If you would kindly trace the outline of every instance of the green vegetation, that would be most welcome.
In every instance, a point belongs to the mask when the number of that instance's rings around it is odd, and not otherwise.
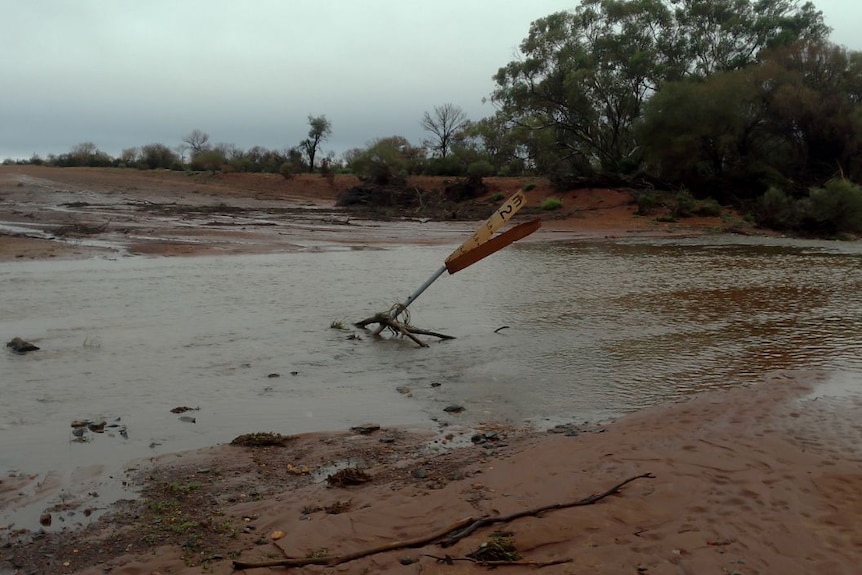
[[[543,200],[540,206],[541,209],[547,211],[557,210],[562,208],[562,201],[556,198],[548,198]]]
[[[792,197],[779,188],[773,187],[760,197],[755,205],[754,217],[757,224],[768,228],[829,237],[844,237],[848,234],[862,233],[862,188],[845,179],[831,179],[822,187],[812,187],[806,196],[798,198]]]
[[[831,43],[822,13],[811,3],[794,0],[582,0],[572,10],[551,14],[532,23],[516,58],[498,69],[490,99],[498,111],[473,122],[457,104],[445,103],[425,112],[419,122],[430,137],[417,145],[398,135],[372,139],[365,147],[349,150],[339,158],[320,149],[333,132],[326,116],[308,116],[308,138],[282,151],[210,143],[209,134],[193,129],[176,149],[157,143],[126,149],[115,159],[87,141],[58,156],[33,157],[20,163],[59,166],[107,166],[216,172],[270,172],[289,178],[318,168],[327,179],[345,171],[376,185],[402,184],[409,175],[481,176],[546,176],[561,192],[576,187],[626,187],[635,189],[638,214],[668,214],[675,218],[720,214],[723,204],[749,214],[760,225],[794,232],[828,235],[858,233],[858,185],[862,180],[862,54]],[[655,190],[691,190],[676,195]]]

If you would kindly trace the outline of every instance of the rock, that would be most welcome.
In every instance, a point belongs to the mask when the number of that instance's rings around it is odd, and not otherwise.
[[[411,392],[411,388],[406,385],[402,385],[395,388],[398,393],[404,394],[408,394]]]
[[[87,427],[91,432],[98,433],[103,433],[105,429],[106,424],[105,420],[100,422],[93,422],[88,424]]]
[[[181,416],[178,418],[180,422],[181,421],[189,423],[196,423],[196,418],[189,416]]]
[[[453,404],[446,407],[444,409],[445,412],[455,414],[463,412],[465,408],[462,406]]]
[[[199,410],[199,406],[198,408],[194,408],[186,406],[179,406],[169,410],[173,413],[178,414],[183,413],[188,411]]]
[[[376,431],[380,430],[381,426],[375,423],[367,423],[359,426],[351,427],[350,430],[356,433],[365,435],[370,434]]]
[[[42,526],[50,526],[52,523],[52,515],[49,513],[45,513],[40,516],[40,517],[39,521]]]
[[[14,352],[23,354],[29,352],[41,349],[31,343],[24,340],[19,337],[15,337],[5,345],[9,348]]]

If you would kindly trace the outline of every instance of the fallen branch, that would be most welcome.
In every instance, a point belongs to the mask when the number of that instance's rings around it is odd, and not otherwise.
[[[492,560],[484,561],[468,557],[452,557],[448,555],[441,557],[428,554],[423,555],[432,558],[441,563],[452,564],[456,561],[465,561],[474,563],[479,565],[491,567],[504,566],[530,566],[542,568],[543,567],[573,562],[572,558],[555,560],[543,562],[538,561],[516,560],[509,561],[501,560]]]
[[[477,520],[471,525],[459,532],[451,535],[439,544],[443,547],[448,547],[456,543],[474,532],[479,528],[497,523],[506,523],[525,516],[538,516],[547,511],[589,505],[593,504],[611,495],[618,493],[623,486],[638,479],[656,477],[651,473],[645,473],[625,480],[602,493],[593,495],[577,501],[568,503],[558,503],[518,512],[506,516],[484,517]]]
[[[594,504],[608,496],[618,493],[621,488],[627,484],[641,478],[654,478],[654,474],[646,473],[625,480],[605,491],[571,503],[554,504],[514,513],[506,516],[463,519],[446,528],[429,535],[407,540],[394,542],[368,549],[342,555],[337,555],[315,558],[290,558],[260,562],[248,562],[235,560],[233,563],[234,569],[247,569],[267,567],[298,567],[310,565],[333,566],[371,555],[399,549],[420,547],[441,540],[439,544],[443,547],[448,547],[474,532],[481,527],[497,523],[508,522],[526,516],[537,516],[547,511]],[[482,565],[538,565],[533,562],[506,562],[486,561]]]
[[[429,347],[426,343],[417,338],[415,334],[432,336],[444,340],[454,339],[456,337],[414,327],[405,322],[399,322],[387,313],[379,313],[371,317],[355,323],[355,326],[367,330],[369,325],[378,324],[378,326],[372,334],[376,337],[380,336],[383,331],[388,328],[394,333],[407,337],[421,347]]]
[[[429,535],[403,541],[398,541],[365,550],[352,553],[315,558],[290,558],[278,560],[259,562],[247,562],[235,560],[233,564],[234,569],[248,569],[264,567],[298,567],[310,565],[316,565],[333,566],[371,555],[398,549],[421,547],[439,539],[476,521],[472,517],[463,519],[443,529]]]

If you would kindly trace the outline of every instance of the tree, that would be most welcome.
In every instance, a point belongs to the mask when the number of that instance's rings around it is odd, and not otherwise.
[[[197,154],[206,150],[210,149],[209,141],[211,136],[198,129],[194,129],[190,133],[183,137],[182,141],[192,150],[192,157]]]
[[[447,103],[434,108],[433,115],[426,111],[420,125],[427,131],[431,132],[433,138],[427,143],[440,157],[445,159],[459,130],[467,123],[467,117],[464,111],[458,106],[451,103]]]
[[[761,52],[759,64],[740,70],[713,74],[704,81],[686,81],[668,84],[647,103],[644,115],[636,130],[638,141],[644,147],[648,170],[657,177],[715,195],[732,192],[736,198],[754,197],[773,187],[798,197],[806,195],[809,187],[818,185],[834,177],[862,178],[862,53],[852,53],[829,43],[804,41],[791,46]]]
[[[129,167],[135,165],[139,158],[140,152],[137,147],[132,147],[123,149],[119,158],[120,162],[123,167]]]
[[[810,2],[800,5],[797,0],[672,0],[675,7],[674,14],[680,38],[683,43],[689,72],[704,77],[716,72],[739,69],[755,63],[759,52],[765,48],[775,48],[788,45],[801,40],[823,41],[828,35],[830,29],[824,24],[821,12]]]
[[[776,44],[787,44],[799,38],[819,38],[827,32],[820,13],[809,3],[800,7],[796,0],[584,0],[574,11],[557,13],[533,22],[520,48],[523,57],[498,70],[492,100],[511,121],[529,130],[552,132],[552,152],[559,162],[580,170],[630,171],[640,163],[641,146],[634,136],[632,127],[642,114],[644,103],[666,83],[694,75],[703,78],[717,70],[731,70],[753,63],[761,49]]]
[[[421,166],[425,156],[424,151],[421,147],[413,146],[406,138],[399,136],[375,139],[364,149],[352,149],[345,153],[345,159],[348,169],[363,181],[369,181],[379,185],[385,185],[395,182],[403,182],[407,175],[416,173]]]
[[[141,146],[140,163],[142,168],[157,169],[173,169],[180,165],[178,156],[170,148],[163,144],[157,143]]]
[[[304,153],[308,159],[308,163],[309,171],[314,173],[315,159],[321,143],[327,139],[331,135],[332,130],[330,121],[326,119],[325,115],[315,117],[308,115],[308,122],[310,127],[307,138],[300,143],[299,147]]]

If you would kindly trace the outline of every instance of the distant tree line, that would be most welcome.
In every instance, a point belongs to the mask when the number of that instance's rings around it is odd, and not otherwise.
[[[60,166],[74,165],[280,173],[288,178],[300,172],[348,172],[378,183],[396,182],[410,175],[483,176],[543,175],[563,190],[595,182],[653,186],[743,209],[761,224],[789,230],[822,233],[862,232],[862,54],[830,43],[822,14],[812,3],[793,0],[582,0],[574,10],[556,13],[533,22],[520,47],[519,57],[497,71],[490,100],[497,108],[492,116],[471,122],[459,106],[447,102],[425,113],[419,122],[429,137],[417,145],[398,135],[372,139],[365,147],[349,150],[339,158],[322,152],[322,144],[333,134],[326,116],[308,116],[309,136],[295,146],[279,151],[256,147],[244,151],[230,144],[211,144],[208,135],[195,129],[174,149],[158,143],[126,150],[117,159],[100,152],[92,142],[78,145],[67,154],[29,161]]]

